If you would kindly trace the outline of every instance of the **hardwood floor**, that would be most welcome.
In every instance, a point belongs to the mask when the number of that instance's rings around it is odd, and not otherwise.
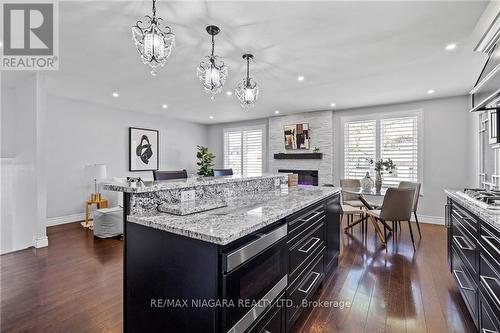
[[[475,332],[474,326],[447,269],[446,256],[446,237],[444,226],[421,224],[423,238],[420,242],[417,234],[417,252],[413,252],[406,225],[398,239],[390,239],[387,251],[377,242],[374,230],[370,228],[365,238],[357,226],[351,233],[343,234],[343,248],[338,268],[318,293],[319,299],[326,301],[342,301],[351,303],[351,307],[315,307],[304,313],[293,330],[294,333],[351,332]],[[29,249],[1,256],[0,289],[1,300],[0,323],[1,332],[122,332],[122,242],[114,239],[101,240],[93,238],[91,232],[84,230],[76,223],[48,228],[49,247],[42,249]]]

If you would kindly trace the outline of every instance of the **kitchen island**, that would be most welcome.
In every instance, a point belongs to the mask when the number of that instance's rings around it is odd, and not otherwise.
[[[126,217],[124,265],[124,328],[125,332],[150,331],[183,332],[284,332],[290,329],[306,306],[302,301],[311,299],[324,280],[338,264],[340,224],[340,210],[339,189],[331,187],[309,187],[287,188],[287,175],[265,175],[261,177],[225,177],[184,181],[186,188],[173,181],[146,184],[137,190],[125,185],[107,185],[107,189],[123,191]],[[180,201],[181,191],[196,190],[196,201],[187,203]],[[223,202],[222,207],[199,212],[200,208],[214,201]],[[158,208],[165,205],[176,214],[160,212]],[[197,212],[189,215],[190,208]]]

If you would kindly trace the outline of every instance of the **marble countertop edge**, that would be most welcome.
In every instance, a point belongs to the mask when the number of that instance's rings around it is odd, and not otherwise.
[[[480,219],[499,230],[500,232],[500,212],[496,213],[492,212],[485,208],[475,203],[471,200],[468,200],[459,194],[456,194],[459,192],[464,193],[460,190],[445,189],[444,193],[445,192],[447,196],[458,202],[473,213],[477,215]]]
[[[264,174],[256,176],[245,176],[243,177],[238,175],[215,177],[189,177],[184,179],[180,179],[161,181],[144,181],[144,186],[139,187],[130,185],[126,183],[114,182],[115,183],[109,182],[103,184],[103,190],[131,193],[145,193],[166,190],[170,190],[195,187],[216,185],[221,184],[242,182],[263,179],[281,178],[285,179],[288,175],[284,173],[280,173],[276,174]]]
[[[292,207],[285,207],[281,208],[275,213],[269,214],[261,219],[255,218],[256,222],[252,223],[246,224],[246,220],[239,225],[230,224],[231,230],[222,232],[217,232],[217,227],[223,228],[224,224],[220,225],[223,220],[234,222],[234,220],[240,219],[240,216],[235,214],[221,215],[217,220],[217,225],[214,226],[215,231],[209,232],[197,231],[196,224],[203,223],[211,223],[205,221],[205,218],[212,215],[214,211],[182,216],[178,216],[159,212],[143,216],[139,215],[133,215],[126,218],[129,222],[138,224],[160,230],[161,231],[169,232],[183,236],[220,245],[226,245],[240,238],[259,230],[317,202],[325,199],[340,192],[340,188],[322,188],[321,193],[313,196]],[[282,200],[284,206],[286,203],[286,198],[280,196],[275,200]],[[263,208],[273,203],[265,202],[261,204]],[[300,193],[295,193],[292,188],[290,192],[294,196],[300,195]],[[228,208],[238,209],[238,205]],[[292,198],[296,201],[297,197]],[[176,224],[175,221],[181,222]],[[182,221],[185,221],[183,225]]]

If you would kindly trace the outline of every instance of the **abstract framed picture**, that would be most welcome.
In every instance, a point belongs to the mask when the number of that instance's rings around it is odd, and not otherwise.
[[[310,149],[310,137],[309,128],[307,123],[301,123],[303,124],[284,125],[284,131],[285,149],[290,150],[306,149]]]
[[[159,158],[158,154],[159,150],[159,130],[130,127],[129,130],[129,171],[145,171],[158,170],[159,166]]]

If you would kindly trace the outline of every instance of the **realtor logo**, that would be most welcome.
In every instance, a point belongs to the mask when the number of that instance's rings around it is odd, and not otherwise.
[[[1,63],[1,69],[6,70],[54,70],[58,69],[58,28],[57,19],[58,12],[57,3],[48,1],[43,2],[17,3],[3,3],[2,11],[4,38],[3,56]]]

